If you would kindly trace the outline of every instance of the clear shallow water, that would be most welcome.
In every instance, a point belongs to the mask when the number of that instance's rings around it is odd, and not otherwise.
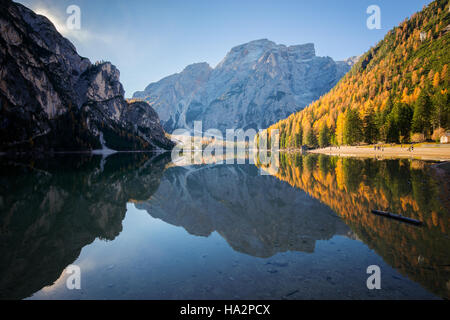
[[[107,158],[78,156],[21,162],[3,159],[0,191],[1,225],[0,298],[66,299],[420,299],[448,298],[449,280],[448,211],[444,206],[446,194],[440,192],[441,181],[434,177],[424,162],[356,160],[311,156],[281,155],[280,170],[272,176],[260,176],[258,168],[252,165],[221,165],[174,167],[166,157],[152,158],[148,154],[122,155]],[[371,208],[388,209],[424,221],[426,226],[419,228],[371,215]],[[70,264],[79,265],[82,271],[81,290],[67,290],[65,268]],[[382,290],[368,290],[366,268],[371,265],[380,265]]]

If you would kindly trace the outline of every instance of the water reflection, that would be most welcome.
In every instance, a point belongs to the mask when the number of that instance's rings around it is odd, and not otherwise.
[[[442,192],[443,185],[442,178],[436,177],[429,164],[416,160],[385,160],[342,158],[316,155],[280,154],[280,170],[273,175],[295,187],[305,191],[334,210],[361,240],[383,257],[385,261],[405,275],[442,297],[449,299],[450,285],[450,245],[449,232],[450,228],[449,209],[441,199],[449,196]],[[420,228],[370,214],[372,209],[388,211],[425,222]]]
[[[179,167],[169,169],[162,180],[159,190],[150,201],[136,204],[136,208],[146,210],[150,215],[173,225],[181,226],[191,234],[206,237],[216,231],[237,251],[256,257],[267,258],[281,252],[291,251],[314,252],[315,240],[327,240],[336,235],[348,235],[350,230],[334,213],[330,208],[286,184],[280,184],[271,177],[261,176],[255,166],[223,165],[213,166]]]
[[[58,156],[51,159],[36,159],[28,161],[2,160],[0,167],[0,299],[21,299],[26,297],[57,280],[66,266],[76,260],[82,248],[91,243],[97,238],[113,241],[122,231],[122,222],[126,213],[126,203],[132,199],[138,201],[149,199],[158,187],[162,173],[170,158],[145,154],[124,155],[118,154],[108,157],[107,162],[102,157],[72,156]]]
[[[198,165],[182,167],[170,163],[170,155],[134,154],[116,154],[105,159],[99,156],[57,156],[53,158],[24,161],[0,159],[0,299],[20,299],[29,297],[43,288],[54,283],[69,264],[97,260],[108,261],[109,266],[87,275],[90,288],[84,298],[180,298],[184,299],[209,298],[304,298],[429,298],[430,294],[408,279],[413,280],[440,297],[449,298],[449,239],[448,192],[442,189],[442,173],[436,177],[425,162],[404,160],[389,160],[385,161],[346,159],[325,156],[280,154],[278,172],[271,172],[271,167],[263,168],[274,176],[261,176],[258,168],[252,165]],[[383,289],[380,293],[367,292],[365,268],[373,262],[383,267]],[[424,227],[418,228],[369,214],[372,209],[386,210],[424,221]],[[104,269],[120,282],[113,288],[105,281]],[[146,218],[135,216],[127,217],[127,205],[140,210]],[[55,298],[65,297],[68,292],[55,290]],[[105,248],[96,239],[109,241]],[[128,228],[122,226],[129,218]]]

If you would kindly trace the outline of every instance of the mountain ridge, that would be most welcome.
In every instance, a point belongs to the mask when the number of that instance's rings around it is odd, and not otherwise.
[[[158,113],[165,129],[170,132],[180,128],[192,129],[193,121],[202,121],[204,130],[216,128],[223,132],[227,129],[247,128],[260,129],[293,111],[297,111],[322,95],[334,86],[350,68],[354,60],[336,62],[329,57],[316,57],[314,44],[310,43],[301,45],[287,46],[265,39],[260,39],[233,47],[214,68],[205,62],[192,64],[179,73],[173,74],[147,86],[145,90],[136,92],[133,98],[146,100]]]
[[[129,107],[142,107],[142,102],[138,104],[128,104],[124,97],[124,90],[120,80],[120,71],[109,62],[98,62],[93,64],[86,58],[79,56],[74,45],[60,34],[50,20],[21,5],[8,0],[0,0],[0,59],[1,63],[0,70],[0,146],[0,152],[25,152],[88,151],[105,147],[115,150],[146,150],[169,149],[174,145],[165,137],[156,114],[149,106],[135,110]],[[150,121],[145,122],[147,126],[136,126],[128,121],[134,112],[139,112]]]
[[[305,144],[311,147],[326,147],[330,145],[355,145],[361,143],[399,143],[422,142],[426,140],[438,140],[450,127],[450,108],[448,63],[450,63],[449,35],[450,17],[448,0],[435,0],[421,11],[416,13],[388,32],[383,40],[366,52],[341,81],[328,93],[302,110],[270,126],[269,131],[276,129],[280,131],[280,144],[282,148],[298,148]]]

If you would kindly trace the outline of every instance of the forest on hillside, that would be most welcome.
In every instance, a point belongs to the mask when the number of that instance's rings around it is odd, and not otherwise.
[[[280,148],[296,148],[306,145],[310,147],[326,147],[332,145],[356,145],[364,143],[371,144],[380,142],[391,143],[405,143],[432,140],[437,141],[450,127],[449,71],[448,66],[450,59],[449,41],[450,37],[450,16],[448,0],[436,0],[389,32],[384,39],[362,56],[359,61],[345,77],[328,93],[303,110],[271,126],[267,131],[278,129],[280,134]]]

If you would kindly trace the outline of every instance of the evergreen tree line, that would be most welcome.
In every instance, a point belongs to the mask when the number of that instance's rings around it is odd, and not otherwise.
[[[301,111],[297,112],[269,127],[266,131],[280,130],[280,148],[298,148],[305,145],[312,147],[324,147],[332,145],[356,145],[364,143],[403,143],[427,141],[437,141],[450,127],[450,103],[449,99],[450,77],[448,70],[450,59],[449,40],[450,10],[448,0],[435,0],[419,12],[414,14],[387,33],[385,38],[363,55],[347,75],[329,92]]]
[[[445,131],[450,129],[450,107],[449,94],[444,90],[435,90],[428,88],[421,91],[416,101],[411,104],[403,102],[399,99],[394,99],[390,97],[386,106],[383,110],[377,112],[371,109],[360,115],[357,109],[349,108],[337,118],[336,128],[331,128],[324,124],[317,133],[313,128],[304,131],[301,127],[293,142],[288,139],[285,126],[281,125],[280,140],[280,148],[308,146],[313,147],[322,147],[345,145],[372,144],[380,142],[385,143],[402,143],[421,142],[427,140],[438,141],[440,137]]]

